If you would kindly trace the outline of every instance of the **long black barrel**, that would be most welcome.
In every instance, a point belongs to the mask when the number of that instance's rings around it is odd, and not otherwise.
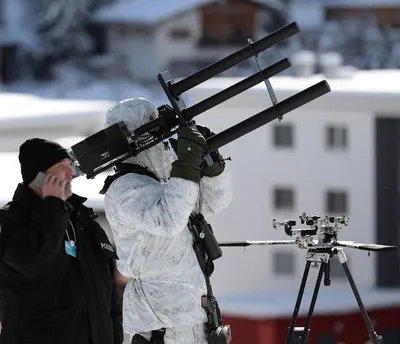
[[[285,58],[270,66],[237,83],[222,91],[188,108],[183,111],[183,115],[186,120],[189,121],[198,115],[214,107],[239,94],[259,83],[266,79],[278,74],[291,66],[291,63],[289,59]]]
[[[287,25],[268,35],[253,43],[251,47],[249,46],[245,47],[226,57],[206,67],[174,84],[170,85],[170,89],[174,96],[178,96],[190,89],[234,66],[251,57],[255,53],[259,53],[279,43],[300,32],[300,28],[296,22]]]
[[[330,92],[330,85],[324,80],[278,103],[273,107],[271,107],[215,135],[211,137],[207,140],[207,154],[231,142],[268,123],[277,118],[277,114],[282,115],[294,110],[323,95]]]
[[[266,245],[275,245],[292,244],[296,244],[296,240],[287,240],[267,241],[251,241],[248,240],[244,241],[230,241],[220,242],[218,243],[220,247],[244,247],[254,245],[258,246],[261,245],[261,246]]]

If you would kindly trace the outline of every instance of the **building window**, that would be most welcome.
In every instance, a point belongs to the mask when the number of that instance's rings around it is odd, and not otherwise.
[[[294,130],[292,125],[288,124],[278,124],[280,125],[275,125],[273,128],[273,134],[274,146],[277,147],[283,147],[287,148],[289,147],[293,147],[294,143]]]
[[[326,194],[326,212],[330,214],[336,214],[343,215],[347,214],[348,210],[348,196],[346,192],[344,191],[328,191]]]
[[[348,144],[348,132],[347,128],[348,127],[342,126],[331,125],[326,128],[326,145],[328,149],[339,149],[343,150],[347,148]]]
[[[126,37],[127,33],[128,30],[126,25],[122,24],[118,24],[120,25],[116,25],[116,29],[119,36],[122,37]]]
[[[175,29],[171,29],[170,34],[171,38],[176,39],[184,39],[189,38],[191,37],[191,33],[188,29],[184,28],[173,28]]]
[[[274,208],[277,210],[292,210],[294,207],[294,190],[290,188],[286,188],[278,187],[274,189],[274,195],[273,193],[274,201],[273,199],[274,204]]]
[[[293,275],[295,272],[295,258],[293,253],[289,252],[274,252],[273,255],[273,271],[275,275]]]
[[[151,35],[152,33],[152,29],[147,27],[134,25],[126,24],[118,24],[116,27],[119,36],[124,37],[134,36],[137,37],[147,37]]]
[[[152,33],[152,29],[151,27],[139,26],[134,25],[130,25],[129,27],[128,25],[128,31],[130,35],[134,35],[142,37],[147,37],[151,35]]]

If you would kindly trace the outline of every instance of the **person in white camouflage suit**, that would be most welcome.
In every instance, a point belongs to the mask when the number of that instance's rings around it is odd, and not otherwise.
[[[206,311],[201,307],[201,297],[207,293],[205,279],[193,248],[193,237],[187,226],[190,215],[194,212],[200,212],[207,218],[219,212],[228,206],[232,197],[231,176],[224,160],[219,153],[219,160],[209,167],[201,167],[204,157],[206,139],[215,133],[205,127],[197,125],[193,127],[182,127],[178,137],[176,151],[162,142],[124,161],[116,175],[108,177],[105,186],[105,212],[113,233],[118,257],[118,269],[127,280],[123,296],[123,320],[125,332],[130,335],[132,343],[149,343],[152,338],[154,342],[169,344],[207,344],[205,325],[207,321]],[[133,98],[120,101],[106,113],[106,128],[123,120],[130,132],[158,117],[158,111],[155,105],[143,98]],[[160,342],[154,341],[160,334]]]

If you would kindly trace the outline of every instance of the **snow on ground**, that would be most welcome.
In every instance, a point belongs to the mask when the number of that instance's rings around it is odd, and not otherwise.
[[[79,68],[71,64],[66,63],[55,68],[56,79],[54,81],[42,82],[38,82],[27,80],[20,81],[0,86],[0,92],[25,94],[32,95],[48,99],[87,100],[99,100],[113,102],[128,98],[137,97],[143,97],[148,99],[158,106],[170,103],[162,89],[161,84],[143,85],[124,77],[115,78],[97,77],[90,73],[85,71],[82,67]],[[186,101],[187,97],[185,94],[182,96]]]
[[[125,78],[104,78],[96,77],[80,69],[70,65],[65,65],[57,67],[55,80],[46,82],[38,82],[27,80],[20,81],[1,86],[0,90],[4,92],[20,93],[24,94],[35,95],[43,98],[52,99],[87,100],[96,100],[115,101],[138,96],[146,98],[152,101],[158,106],[167,102],[167,99],[162,89],[160,84],[145,86]]]
[[[117,79],[113,80],[95,80],[81,84],[68,84],[63,80],[59,80],[51,82],[41,83],[37,83],[29,81],[24,81],[2,86],[2,92],[26,93],[39,96],[44,98],[94,100],[106,100],[115,101],[126,98],[138,96],[149,98],[157,96],[157,92],[154,92],[133,82],[121,79]]]
[[[24,94],[18,93],[4,92],[0,94],[0,106],[2,109],[0,116],[0,129],[5,129],[10,130],[22,127],[27,128],[56,126],[61,126],[75,120],[85,117],[87,121],[91,120],[94,121],[104,114],[113,103],[109,101],[100,101],[61,99],[47,99],[31,94]]]

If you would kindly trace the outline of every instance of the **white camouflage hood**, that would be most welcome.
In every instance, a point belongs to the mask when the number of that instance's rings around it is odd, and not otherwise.
[[[158,117],[159,115],[157,107],[148,100],[140,97],[136,97],[120,101],[110,108],[106,114],[105,127],[108,127],[121,121],[122,121],[127,125],[127,129],[132,133],[139,127]],[[124,162],[138,165],[146,168],[155,175],[158,179],[166,181],[169,179],[171,169],[174,156],[170,149],[167,148],[162,142],[142,152],[141,152],[136,156],[128,159]]]

